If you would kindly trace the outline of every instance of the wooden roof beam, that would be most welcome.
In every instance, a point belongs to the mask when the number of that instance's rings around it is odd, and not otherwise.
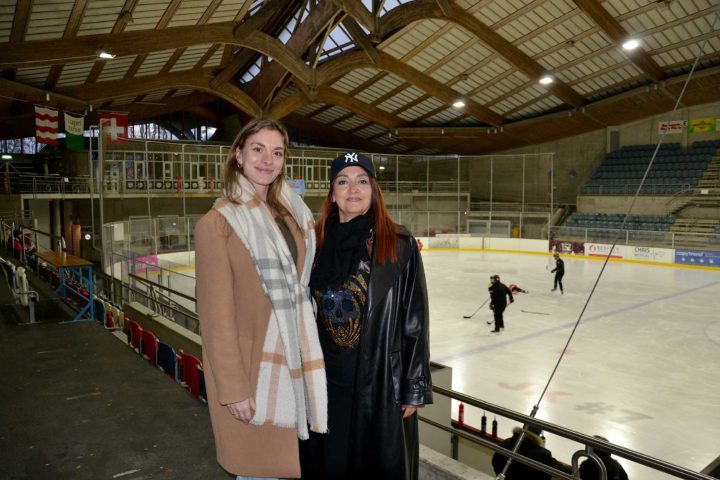
[[[65,95],[74,96],[85,103],[97,105],[113,99],[147,94],[153,91],[182,88],[191,88],[213,94],[227,101],[251,116],[258,117],[262,115],[260,107],[240,89],[230,84],[224,84],[214,88],[209,85],[213,75],[213,68],[204,68],[136,78],[116,80],[61,88],[57,90]]]
[[[316,40],[321,36],[338,13],[338,9],[330,2],[320,2],[300,25],[285,45],[297,57],[302,57]],[[272,93],[281,82],[287,71],[282,64],[273,62],[260,72],[246,91],[252,97],[261,105],[265,104]]]
[[[281,119],[285,117],[303,106],[313,103],[323,103],[340,106],[352,111],[360,115],[373,122],[388,128],[394,128],[407,125],[406,121],[400,118],[390,114],[385,111],[361,101],[349,95],[330,88],[319,88],[316,92],[315,96],[310,97],[303,92],[298,92],[287,97],[272,107],[268,113],[271,118]]]
[[[517,47],[480,21],[473,15],[468,15],[463,9],[459,9],[451,2],[447,2],[445,9],[450,15],[446,15],[434,0],[415,0],[395,8],[381,19],[378,33],[382,39],[388,34],[413,22],[426,19],[440,19],[452,22],[463,27],[478,38],[486,45],[515,66],[532,80],[538,80],[547,73],[543,67]],[[564,102],[579,108],[587,102],[584,98],[567,85],[556,79],[553,83],[545,87]]]
[[[607,10],[601,6],[597,0],[574,0],[575,4],[599,26],[615,43],[632,62],[653,81],[659,81],[667,77],[664,71],[641,47],[630,51],[622,49],[622,44],[632,37]]]
[[[461,98],[465,101],[464,111],[481,121],[494,125],[501,125],[504,121],[503,117],[427,75],[385,53],[373,48],[379,63],[371,63],[365,56],[365,52],[351,52],[328,62],[319,68],[317,72],[318,85],[326,85],[343,75],[356,68],[374,67],[394,74],[413,84],[418,88],[450,105]]]
[[[283,122],[286,126],[295,128],[299,131],[303,132],[307,132],[318,141],[323,141],[330,144],[341,145],[347,148],[353,148],[368,152],[379,152],[377,153],[389,152],[388,148],[381,145],[344,132],[336,128],[330,127],[315,121],[293,113],[283,119]]]
[[[47,91],[21,83],[0,78],[0,94],[7,97],[14,98],[16,94],[20,94],[24,96],[24,100],[41,105],[59,108],[60,107],[70,107],[83,109],[87,107],[87,102],[75,96],[54,92],[50,92],[50,101],[46,100]]]
[[[237,26],[233,32],[233,36],[242,37],[250,36],[257,31],[261,31],[268,22],[276,15],[278,10],[290,7],[291,0],[277,0],[268,4],[254,15],[250,17],[241,24],[236,24]],[[230,81],[239,71],[256,53],[252,51],[248,52],[244,51],[232,58],[232,59],[216,76],[213,80],[212,85],[215,86]],[[249,5],[251,1],[244,2]]]
[[[198,25],[175,27],[149,31],[145,30],[126,32],[114,34],[85,35],[70,39],[29,41],[14,45],[0,42],[0,68],[16,68],[31,63],[36,67],[64,63],[75,63],[82,60],[97,58],[97,51],[103,47],[118,56],[132,56],[207,43],[236,43],[233,34],[236,22],[222,22],[198,26]]]
[[[331,0],[332,3],[345,12],[357,22],[370,32],[369,36],[372,38],[376,38],[374,34],[376,31],[376,18],[372,12],[368,11],[360,0]]]

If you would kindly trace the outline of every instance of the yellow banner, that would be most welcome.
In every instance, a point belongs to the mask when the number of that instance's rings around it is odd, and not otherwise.
[[[711,132],[716,131],[716,118],[712,117],[706,117],[708,118],[693,119],[689,120],[688,127],[688,131],[692,133],[703,132]]]

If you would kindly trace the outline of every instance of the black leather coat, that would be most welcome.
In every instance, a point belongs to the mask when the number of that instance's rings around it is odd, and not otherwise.
[[[421,258],[416,240],[401,226],[398,233],[398,262],[379,264],[373,259],[369,284],[367,314],[361,334],[356,383],[356,396],[350,445],[350,459],[353,478],[363,479],[416,480],[419,456],[417,414],[402,420],[401,405],[420,405],[432,403],[431,381],[429,367],[429,336],[428,329],[429,315],[425,277]]]

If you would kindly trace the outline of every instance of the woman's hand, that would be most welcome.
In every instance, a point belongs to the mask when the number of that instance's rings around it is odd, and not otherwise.
[[[402,414],[402,418],[404,419],[409,417],[415,413],[420,406],[420,408],[424,405],[403,405],[401,406]]]
[[[249,398],[237,403],[228,404],[227,407],[230,412],[234,418],[244,423],[249,423],[254,416],[255,412],[255,401],[253,397],[249,397]]]

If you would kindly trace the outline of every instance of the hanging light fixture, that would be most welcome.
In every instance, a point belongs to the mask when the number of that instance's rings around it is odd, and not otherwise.
[[[640,42],[636,39],[632,38],[630,38],[621,45],[624,50],[631,51],[639,47],[640,46]]]
[[[97,51],[97,53],[98,57],[102,59],[112,59],[116,57],[116,55],[104,49],[101,49]]]

